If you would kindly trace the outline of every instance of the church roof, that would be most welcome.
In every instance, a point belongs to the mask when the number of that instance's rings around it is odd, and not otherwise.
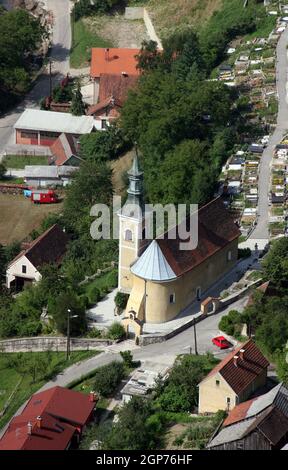
[[[166,269],[170,268],[170,274],[173,273],[172,278],[181,276],[193,269],[220,251],[231,242],[240,236],[240,231],[232,217],[226,209],[221,198],[216,198],[198,210],[198,244],[196,249],[188,250],[181,250],[180,244],[189,240],[181,240],[177,234],[176,239],[171,239],[168,232],[161,238],[156,239],[154,244],[151,249],[151,244],[136,262],[131,269],[134,274],[149,280],[156,280],[144,273],[151,275],[151,267],[149,271],[149,262],[151,262],[151,255],[155,256],[161,253],[161,261]],[[167,278],[157,280],[169,280],[169,274]],[[149,250],[148,254],[145,253]]]
[[[155,239],[152,242],[142,255],[134,264],[131,269],[132,273],[142,278],[153,281],[168,281],[176,278],[177,277],[164,256],[161,249]]]
[[[135,154],[132,165],[131,169],[127,171],[128,176],[138,177],[142,175],[144,173],[139,169],[139,165],[137,149],[135,149]]]

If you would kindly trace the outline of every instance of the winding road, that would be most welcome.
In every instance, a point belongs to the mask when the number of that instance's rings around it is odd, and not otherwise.
[[[69,0],[46,0],[47,4],[47,9],[52,11],[54,16],[54,21],[52,37],[52,44],[50,56],[52,63],[52,67],[53,83],[57,82],[69,72],[69,57],[71,42],[70,11],[70,4]],[[50,84],[48,70],[48,68],[39,78],[31,91],[27,95],[23,101],[17,107],[0,118],[0,158],[6,146],[14,143],[13,138],[14,136],[13,127],[23,111],[26,107],[35,108],[39,107],[39,101],[45,96],[49,95]]]

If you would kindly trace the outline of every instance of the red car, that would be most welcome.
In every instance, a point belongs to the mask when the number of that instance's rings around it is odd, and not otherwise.
[[[214,344],[221,349],[226,349],[230,347],[231,345],[227,339],[223,336],[218,336],[212,339],[213,344]]]

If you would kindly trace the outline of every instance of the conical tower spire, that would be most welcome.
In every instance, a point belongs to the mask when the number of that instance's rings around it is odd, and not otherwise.
[[[137,146],[135,144],[135,149],[133,161],[131,169],[127,172],[129,179],[129,186],[127,191],[128,197],[125,205],[130,204],[128,205],[132,205],[139,206],[143,211],[143,173],[139,167],[139,162]]]

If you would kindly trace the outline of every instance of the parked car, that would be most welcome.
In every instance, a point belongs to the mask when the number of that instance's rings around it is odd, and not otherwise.
[[[231,347],[231,343],[223,336],[218,336],[212,339],[212,343],[214,344],[221,349],[226,349],[230,347]]]

